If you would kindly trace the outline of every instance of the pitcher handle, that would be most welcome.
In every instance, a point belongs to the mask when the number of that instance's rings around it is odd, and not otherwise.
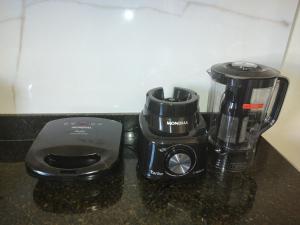
[[[274,125],[274,124],[277,120],[281,110],[285,97],[289,85],[289,81],[288,78],[281,76],[279,78],[278,76],[279,85],[276,98],[275,99],[274,103],[273,108],[269,116],[265,120],[261,128],[260,134],[264,132]]]

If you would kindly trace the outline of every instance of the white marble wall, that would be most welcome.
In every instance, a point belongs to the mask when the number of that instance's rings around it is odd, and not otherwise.
[[[159,86],[164,86],[169,94],[174,85],[193,89],[199,93],[201,98],[200,106],[201,111],[205,111],[210,78],[206,74],[206,68],[215,63],[234,60],[248,60],[280,68],[286,47],[297,4],[297,0],[168,0],[45,0],[0,0],[0,113],[53,113],[76,112],[139,112],[144,105],[146,90]]]
[[[15,113],[15,104],[13,92],[13,84],[16,76],[16,72],[18,57],[20,41],[20,30],[22,10],[22,6],[21,1],[15,0],[0,0],[0,113]]]

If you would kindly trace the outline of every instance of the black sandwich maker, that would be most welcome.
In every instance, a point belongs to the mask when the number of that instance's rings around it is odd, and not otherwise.
[[[90,117],[73,117],[54,120],[47,123],[40,132],[35,140],[26,156],[25,163],[28,173],[33,176],[41,179],[54,180],[93,180],[97,178],[102,174],[110,170],[118,162],[119,156],[119,152],[122,136],[122,124],[116,121],[107,119]]]

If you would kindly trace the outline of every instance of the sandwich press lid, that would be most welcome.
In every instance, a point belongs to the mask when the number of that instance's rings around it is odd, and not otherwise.
[[[116,121],[102,118],[84,117],[75,117],[71,118],[65,118],[51,121],[47,123],[38,135],[26,156],[25,162],[28,172],[32,175],[39,178],[54,179],[77,179],[90,180],[94,179],[104,172],[112,168],[119,158],[119,150],[121,141],[122,129],[122,124]]]

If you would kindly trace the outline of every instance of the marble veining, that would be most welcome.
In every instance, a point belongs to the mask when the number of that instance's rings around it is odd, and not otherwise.
[[[17,76],[19,72],[19,68],[21,56],[23,43],[24,26],[25,22],[26,10],[26,0],[22,0],[22,9],[20,17],[21,21],[20,27],[20,31],[19,44],[18,52],[16,68],[16,76],[14,78],[14,83],[16,82]],[[14,95],[15,96],[15,93],[14,91]],[[14,97],[14,99],[16,98]]]
[[[19,20],[22,18],[18,17],[10,17],[12,18],[7,18],[0,20],[0,23],[4,23],[12,21]]]
[[[270,21],[268,22],[280,24],[284,26],[290,26],[292,21],[282,20],[278,20],[266,17],[258,16],[254,14],[249,14],[230,9],[229,7],[220,6],[216,4],[210,4],[216,1],[193,1],[175,0],[176,4],[179,6],[174,10],[162,7],[165,4],[153,4],[154,1],[148,0],[150,1],[143,1],[139,3],[135,1],[127,1],[128,2],[120,1],[103,1],[67,0],[27,0],[26,7],[29,7],[33,5],[40,4],[46,2],[67,2],[96,8],[107,9],[126,9],[128,8],[141,10],[142,9],[149,9],[157,11],[162,13],[166,13],[172,16],[178,16],[182,17],[187,9],[187,8],[195,6],[202,7],[209,7],[217,10],[235,14],[241,16],[259,20]],[[135,4],[131,3],[134,2]]]

